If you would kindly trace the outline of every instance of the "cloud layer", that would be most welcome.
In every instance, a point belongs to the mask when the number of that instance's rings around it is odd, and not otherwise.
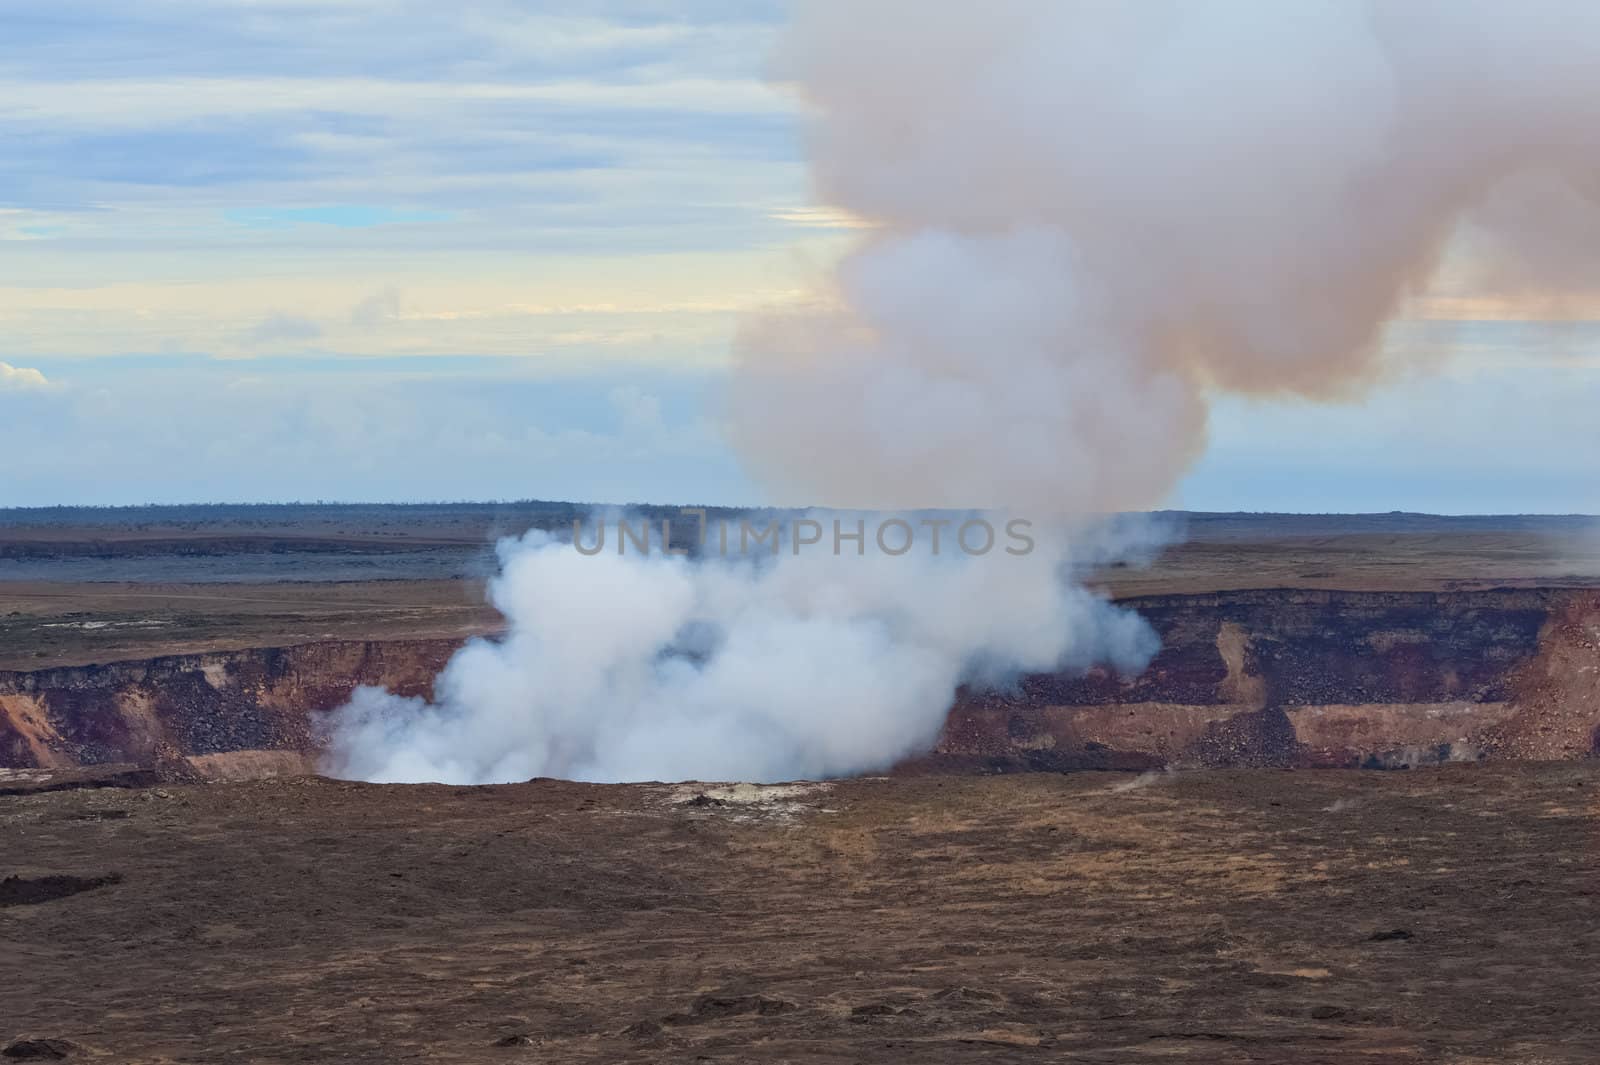
[[[564,302],[629,306],[703,301],[735,278],[772,288],[761,259],[803,227],[783,216],[804,206],[803,178],[794,143],[793,103],[763,81],[762,66],[778,21],[777,4],[550,3],[537,5],[481,0],[455,5],[307,0],[55,4],[26,0],[8,7],[0,63],[0,327],[11,354],[53,356],[185,351],[238,357],[311,350],[344,354],[541,354],[557,334],[606,355],[622,344],[653,358],[637,322],[601,314],[554,331],[520,313],[519,305]],[[326,321],[386,287],[407,292],[414,315],[403,328],[339,330]],[[726,346],[726,331],[676,314],[644,327],[676,344],[674,356]],[[267,318],[318,320],[322,336],[258,330]],[[638,281],[640,257],[660,257],[653,273],[675,277],[676,285]],[[472,296],[474,286],[506,293],[499,300]]]
[[[233,497],[538,494],[750,500],[753,490],[709,436],[727,413],[706,373],[724,365],[738,318],[765,304],[795,306],[862,219],[816,202],[805,184],[796,98],[764,81],[789,4],[714,0],[471,1],[444,6],[407,0],[149,0],[143,3],[18,1],[7,5],[0,61],[0,354],[14,369],[2,387],[7,421],[48,442],[0,463],[0,503],[139,499],[138,473],[173,463],[198,477],[188,493]],[[1393,507],[1426,498],[1442,509],[1589,508],[1597,431],[1574,412],[1595,389],[1597,296],[1596,223],[1573,212],[1593,187],[1542,175],[1496,190],[1477,225],[1454,237],[1441,274],[1401,310],[1411,318],[1466,319],[1423,337],[1391,329],[1375,364],[1439,359],[1442,346],[1492,365],[1431,386],[1401,379],[1371,409],[1225,405],[1211,425],[1219,447],[1181,501],[1203,506]],[[615,464],[611,449],[573,458],[570,433],[611,440],[615,410],[602,398],[631,372],[646,394],[665,396],[667,435],[702,464]],[[868,43],[949,25],[926,4],[899,24],[896,4],[863,4],[840,15]],[[1368,449],[1417,458],[1411,475],[1363,483],[1346,457]],[[536,381],[589,379],[573,419],[553,418]],[[1573,23],[1531,17],[1505,34],[1516,48],[1562,24],[1577,43],[1590,37]],[[1057,121],[1063,108],[1022,106],[985,135],[998,143],[1028,120]],[[452,429],[427,414],[430,393],[450,413],[487,403],[493,411]],[[1118,194],[1190,194],[1194,186],[1159,174]],[[885,87],[914,83],[886,76],[860,95],[878,109],[899,106]],[[411,486],[382,474],[395,455],[424,473]],[[1500,426],[1493,451],[1454,410]],[[952,162],[953,176],[1005,160],[978,152]],[[1485,78],[1531,81],[1544,60],[1510,73],[1487,65]],[[1513,335],[1470,321],[1501,316],[1530,320]],[[1563,376],[1515,374],[1519,364],[1560,362]],[[286,472],[298,461],[316,483],[297,490]],[[990,12],[999,29],[1021,9],[1007,1]],[[332,416],[342,406],[371,445]],[[1506,244],[1507,229],[1551,238]],[[525,412],[494,405],[495,395],[515,396]],[[143,488],[150,495],[185,491],[175,482]],[[1540,250],[1545,270],[1528,270],[1528,249]],[[997,201],[971,197],[974,217]],[[1090,395],[1115,378],[1075,385]],[[871,189],[852,193],[873,214]]]

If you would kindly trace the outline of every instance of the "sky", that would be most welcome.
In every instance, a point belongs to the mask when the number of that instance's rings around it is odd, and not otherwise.
[[[768,80],[768,55],[785,14],[778,0],[587,0],[581,2],[356,0],[10,0],[0,21],[0,506],[208,501],[541,499],[736,504],[768,502],[723,438],[730,340],[744,312],[794,299],[856,235],[849,221],[816,202],[808,185],[799,106]],[[1369,394],[1341,405],[1224,398],[1215,405],[1208,449],[1168,505],[1206,510],[1600,512],[1600,307],[1487,298],[1452,283],[1448,268],[1437,291],[1414,301],[1385,339],[1391,373]]]

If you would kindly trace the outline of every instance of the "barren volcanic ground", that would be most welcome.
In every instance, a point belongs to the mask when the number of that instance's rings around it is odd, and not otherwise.
[[[13,780],[0,802],[0,945],[7,971],[0,1028],[15,1050],[110,1062],[938,1062],[1589,1063],[1600,1059],[1594,959],[1600,947],[1600,771],[1592,764],[1449,767],[1408,773],[1276,771],[900,778],[771,789],[685,785],[590,786],[546,781],[483,788],[383,787],[312,779],[38,793]]]
[[[1593,991],[1600,877],[1600,531],[1592,519],[1184,516],[1188,536],[1152,564],[1084,575],[1151,621],[1164,645],[1144,675],[1032,675],[1005,693],[963,692],[933,753],[883,779],[781,786],[516,784],[477,788],[360,785],[315,778],[315,719],[365,682],[419,695],[463,638],[501,625],[482,599],[494,534],[570,520],[559,504],[503,508],[208,508],[0,515],[0,1055],[6,1060],[141,1062],[944,1062],[1580,1063],[1600,1060]],[[1305,767],[1434,765],[1404,773]]]

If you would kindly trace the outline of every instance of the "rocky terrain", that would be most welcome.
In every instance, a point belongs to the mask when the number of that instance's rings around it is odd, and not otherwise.
[[[1120,1062],[1576,1064],[1600,1060],[1592,981],[1600,927],[1599,768],[1595,764],[1448,766],[1408,773],[1236,771],[939,776],[782,787],[534,783],[478,788],[361,785],[314,779],[0,793],[0,953],[7,965],[0,1038],[11,1057],[132,1064],[185,1062],[806,1062]]]
[[[459,639],[413,641],[322,642],[285,648],[263,648],[24,672],[0,673],[0,767],[58,768],[111,763],[153,764],[176,776],[228,777],[310,772],[318,742],[318,715],[343,703],[358,684],[379,684],[401,694],[430,694],[434,677],[459,644]]]
[[[1485,759],[1573,759],[1600,754],[1600,593],[1584,590],[1506,590],[1471,592],[1342,592],[1275,590],[1127,599],[1163,636],[1163,650],[1139,678],[1110,675],[1026,677],[1016,693],[971,695],[955,707],[939,752],[949,756],[988,756],[992,764],[1069,768],[1080,766],[1392,767]]]

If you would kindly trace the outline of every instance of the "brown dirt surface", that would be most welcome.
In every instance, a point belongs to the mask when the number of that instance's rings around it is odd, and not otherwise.
[[[31,670],[184,654],[340,640],[378,640],[460,638],[499,630],[502,623],[498,613],[485,602],[483,582],[475,580],[397,580],[361,582],[285,582],[266,584],[171,584],[32,582],[0,582],[0,670]]]
[[[1600,766],[1574,764],[1458,767],[1407,773],[1236,771],[910,778],[777,788],[646,785],[604,787],[545,781],[485,788],[385,787],[311,779],[151,788],[44,791],[0,797],[0,871],[23,882],[97,886],[0,910],[0,953],[8,969],[0,1040],[54,1041],[76,1060],[116,1062],[953,1062],[1574,1063],[1600,1060],[1592,977],[1600,936]]]

